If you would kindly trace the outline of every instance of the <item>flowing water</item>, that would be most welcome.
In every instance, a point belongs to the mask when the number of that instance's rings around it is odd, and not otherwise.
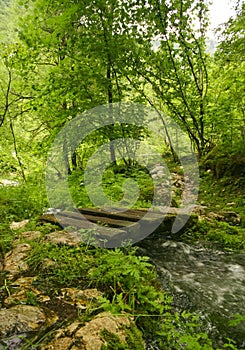
[[[234,327],[229,327],[229,322],[232,318],[234,314],[245,314],[245,253],[230,252],[226,252],[205,247],[201,245],[188,245],[184,243],[166,239],[150,237],[139,243],[141,253],[149,256],[157,269],[159,279],[164,289],[169,290],[174,297],[174,306],[180,311],[185,309],[194,312],[200,312],[201,316],[205,321],[207,325],[207,329],[217,347],[221,345],[226,337],[236,340],[239,349],[245,349],[245,321]]]

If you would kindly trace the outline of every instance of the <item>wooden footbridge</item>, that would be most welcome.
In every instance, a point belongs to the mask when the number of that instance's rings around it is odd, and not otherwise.
[[[130,240],[134,243],[141,240],[146,237],[151,233],[156,232],[164,232],[170,234],[173,223],[178,215],[178,220],[188,221],[186,215],[182,212],[181,214],[177,208],[166,208],[166,212],[162,212],[145,209],[138,210],[134,209],[130,209],[123,211],[113,208],[105,210],[96,208],[80,208],[75,211],[62,211],[54,214],[50,213],[43,214],[40,219],[41,222],[47,222],[57,225],[62,228],[71,227],[78,231],[89,230],[94,230],[98,232],[101,240],[110,241],[109,246],[117,246],[119,241]]]

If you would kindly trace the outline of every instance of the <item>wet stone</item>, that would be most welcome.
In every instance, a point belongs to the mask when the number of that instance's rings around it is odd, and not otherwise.
[[[2,341],[2,345],[0,342],[0,350],[20,350],[23,348],[24,342],[25,337],[26,339],[26,334],[24,333],[16,335],[15,335],[8,337],[3,340]]]

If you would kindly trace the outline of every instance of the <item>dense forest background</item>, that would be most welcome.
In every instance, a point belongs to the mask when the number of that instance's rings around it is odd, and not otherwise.
[[[25,178],[44,164],[47,152],[58,131],[70,120],[80,113],[99,105],[121,101],[143,103],[154,107],[172,117],[188,135],[195,150],[199,157],[203,157],[215,147],[222,149],[230,155],[234,151],[243,148],[245,135],[244,96],[244,4],[238,2],[236,7],[237,15],[219,29],[219,42],[213,55],[207,52],[208,7],[201,1],[178,1],[166,2],[154,1],[133,3],[112,1],[88,2],[50,1],[1,1],[1,100],[1,171],[15,169]],[[136,138],[144,137],[142,130],[133,130],[121,125],[104,129],[87,139],[87,147],[82,147],[74,154],[69,156],[71,170],[81,167],[92,147],[125,134],[132,135]],[[171,150],[171,138],[161,148]]]

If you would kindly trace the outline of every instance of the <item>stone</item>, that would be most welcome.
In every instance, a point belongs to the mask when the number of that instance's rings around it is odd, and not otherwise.
[[[239,225],[241,222],[241,217],[236,213],[232,211],[223,211],[218,213],[210,212],[207,215],[207,217],[213,220],[222,221],[229,223],[231,225]]]
[[[81,309],[85,309],[90,306],[92,301],[96,300],[100,297],[98,296],[103,296],[103,293],[99,291],[96,289],[89,289],[81,290],[74,288],[62,288],[61,290],[61,294],[60,298],[69,304],[78,306]]]
[[[83,345],[84,344],[82,344],[78,346],[75,345],[74,344],[70,350],[86,350]]]
[[[19,238],[23,238],[23,239],[28,241],[31,240],[36,240],[40,238],[41,238],[42,235],[40,231],[26,231],[21,233]]]
[[[20,334],[7,337],[7,338],[2,340],[2,343],[0,343],[0,350],[19,350],[23,349],[24,343],[25,340],[23,339],[27,336],[26,335],[25,333],[20,333]]]
[[[24,333],[34,331],[40,329],[44,325],[46,321],[46,317],[43,311],[39,308],[35,306],[25,305],[17,305],[7,309],[0,310],[0,336],[5,337],[10,335]]]
[[[228,206],[234,206],[235,204],[235,202],[230,202],[225,204]]]
[[[66,328],[65,333],[70,336],[74,334],[77,330],[79,327],[81,323],[79,321],[75,321]]]
[[[50,297],[41,293],[40,291],[31,286],[31,284],[34,279],[33,277],[28,277],[24,278],[21,278],[14,282],[14,284],[17,288],[21,288],[21,290],[19,290],[9,296],[5,299],[4,300],[4,305],[6,306],[10,306],[11,304],[22,303],[22,304],[27,303],[30,298],[33,298],[35,302],[36,301],[41,302],[45,302],[50,301]]]
[[[49,344],[41,347],[41,350],[65,350],[70,349],[70,347],[73,341],[72,338],[66,337],[62,338],[56,339]]]
[[[241,222],[241,217],[236,213],[232,211],[222,211],[222,214],[224,218],[224,221],[232,225],[239,225]]]
[[[201,205],[196,205],[193,209],[193,213],[198,214],[196,215],[202,216],[206,215],[208,208],[207,206]]]
[[[224,219],[222,215],[214,212],[209,212],[208,214],[207,212],[207,217],[211,219],[212,220],[223,221],[223,219]]]
[[[24,228],[27,224],[28,222],[29,224],[29,220],[27,219],[25,220],[24,220],[20,222],[14,222],[14,221],[10,224],[10,228],[13,230],[16,230]]]
[[[36,277],[22,277],[18,278],[18,279],[14,281],[14,285],[17,287],[23,288],[28,287],[36,280]]]
[[[4,260],[4,271],[8,271],[12,277],[20,273],[20,272],[27,271],[28,269],[28,265],[26,261],[25,260],[31,248],[29,244],[18,244],[17,246],[6,254]]]
[[[46,235],[46,239],[47,241],[52,243],[64,245],[75,246],[81,243],[81,237],[75,232],[56,231]]]
[[[116,334],[119,338],[121,342],[126,342],[126,337],[125,332],[123,328],[128,327],[129,328],[131,323],[129,318],[123,315],[121,316],[115,316],[107,312],[103,312],[105,313],[98,314],[95,318],[90,321],[84,326],[79,329],[75,334],[76,338],[81,338],[86,350],[100,350],[103,343],[105,343],[101,335],[101,331],[106,330],[111,333]]]
[[[72,323],[66,327],[58,329],[55,333],[52,340],[47,344],[40,347],[41,350],[68,350],[66,349],[75,350],[101,350],[102,344],[107,345],[107,343],[103,336],[102,331],[106,330],[110,333],[117,335],[121,343],[126,343],[126,332],[125,328],[135,327],[133,320],[124,315],[117,316],[113,315],[109,312],[103,312],[96,316],[90,321],[85,324],[85,326],[83,322],[77,320]],[[139,342],[142,343],[142,349],[143,347],[143,341],[140,334],[139,337]]]
[[[0,181],[0,185],[5,187],[8,186],[16,186],[20,185],[20,182],[12,180],[6,179],[1,179]]]

